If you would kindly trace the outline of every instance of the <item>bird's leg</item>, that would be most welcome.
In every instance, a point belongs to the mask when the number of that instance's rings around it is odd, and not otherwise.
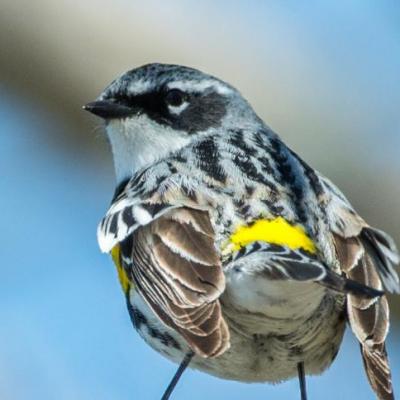
[[[168,400],[183,373],[189,364],[194,354],[191,350],[185,356],[178,368],[178,369],[172,379],[162,397],[161,400]]]
[[[304,368],[304,362],[297,363],[298,375],[300,386],[301,400],[307,400],[306,385],[306,380]]]

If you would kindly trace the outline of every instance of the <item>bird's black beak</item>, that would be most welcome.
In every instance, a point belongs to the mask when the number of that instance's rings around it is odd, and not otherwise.
[[[90,112],[95,115],[100,117],[104,119],[113,119],[124,118],[134,114],[135,112],[134,110],[127,106],[116,103],[111,101],[103,100],[99,100],[97,101],[91,102],[83,106],[83,109]]]

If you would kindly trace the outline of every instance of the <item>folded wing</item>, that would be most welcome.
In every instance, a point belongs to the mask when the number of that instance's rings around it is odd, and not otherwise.
[[[358,216],[344,197],[330,182],[325,181],[333,196],[328,212],[334,234],[334,241],[340,266],[345,276],[362,284],[380,291],[385,289],[390,292],[399,293],[399,279],[394,267],[399,261],[399,256],[393,241],[386,233],[368,226],[362,218]],[[367,298],[350,293],[347,297],[347,309],[349,321],[352,329],[360,343],[364,364],[369,381],[378,398],[384,400],[394,400],[390,368],[385,347],[385,341],[389,328],[389,309],[386,296]]]
[[[270,280],[283,280],[303,282],[314,282],[338,292],[355,294],[358,298],[368,300],[381,296],[383,292],[353,279],[337,274],[322,262],[319,259],[316,255],[301,249],[293,249],[283,246],[258,241],[244,247],[233,256],[229,263],[233,266],[240,266],[253,265],[257,271],[253,270],[252,273],[257,272]]]
[[[165,324],[179,332],[196,353],[204,357],[214,357],[223,353],[229,346],[229,331],[222,315],[219,298],[225,287],[225,280],[219,256],[214,245],[214,234],[207,212],[185,208],[179,208],[169,212],[145,226],[138,228],[131,237],[121,243],[122,259],[132,260],[131,274],[136,288],[152,309]]]

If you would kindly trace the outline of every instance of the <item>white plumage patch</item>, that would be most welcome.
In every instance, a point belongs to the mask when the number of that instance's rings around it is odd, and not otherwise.
[[[145,225],[152,221],[152,217],[148,211],[139,206],[137,206],[133,208],[133,213],[134,217],[139,224],[141,225]]]
[[[115,241],[115,239],[109,235],[105,235],[101,226],[100,224],[97,229],[97,239],[101,252],[106,253],[110,252],[114,245]]]
[[[191,80],[185,81],[175,81],[167,85],[169,89],[179,89],[186,92],[203,92],[207,89],[213,89],[218,93],[222,95],[227,95],[232,93],[232,89],[223,84],[211,79],[205,79],[198,82],[190,81]]]
[[[107,132],[113,152],[116,175],[119,182],[128,177],[132,177],[137,170],[156,161],[173,151],[183,147],[190,142],[187,134],[159,124],[145,115],[140,115],[122,120],[111,120],[107,126]]]
[[[128,88],[129,93],[133,95],[139,95],[148,91],[151,87],[151,83],[149,80],[141,79],[140,80],[136,80],[131,82]]]
[[[284,280],[279,281],[266,279],[262,273],[256,274],[252,271],[253,265],[249,265],[248,269],[244,268],[239,272],[234,269],[227,270],[227,288],[224,296],[233,304],[240,309],[245,309],[250,312],[259,313],[264,313],[273,318],[294,318],[309,317],[316,309],[319,305],[325,293],[325,288],[312,282],[299,282]]]
[[[185,102],[180,105],[181,106],[176,106],[168,105],[168,109],[171,114],[178,115],[187,108],[189,104],[188,102]]]

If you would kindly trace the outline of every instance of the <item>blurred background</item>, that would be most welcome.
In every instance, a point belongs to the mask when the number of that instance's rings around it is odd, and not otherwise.
[[[100,122],[82,110],[81,106],[95,98],[110,81],[125,70],[155,61],[188,65],[216,75],[238,87],[254,106],[260,116],[297,152],[313,166],[335,181],[362,215],[374,225],[389,232],[400,245],[399,179],[400,171],[400,5],[398,1],[250,1],[150,1],[116,0],[62,1],[40,0],[34,1],[0,0],[0,205],[1,211],[0,252],[0,398],[10,400],[41,399],[113,400],[158,399],[177,368],[145,345],[132,328],[114,269],[108,256],[100,254],[96,241],[96,226],[108,206],[115,185],[111,156]],[[355,339],[348,332],[336,362],[323,376],[308,378],[309,399],[374,399],[367,383]],[[173,399],[291,399],[299,397],[297,380],[277,385],[245,384],[223,381],[195,371],[188,371],[176,390]],[[400,298],[391,296],[393,320],[388,345],[396,390],[400,394]]]

